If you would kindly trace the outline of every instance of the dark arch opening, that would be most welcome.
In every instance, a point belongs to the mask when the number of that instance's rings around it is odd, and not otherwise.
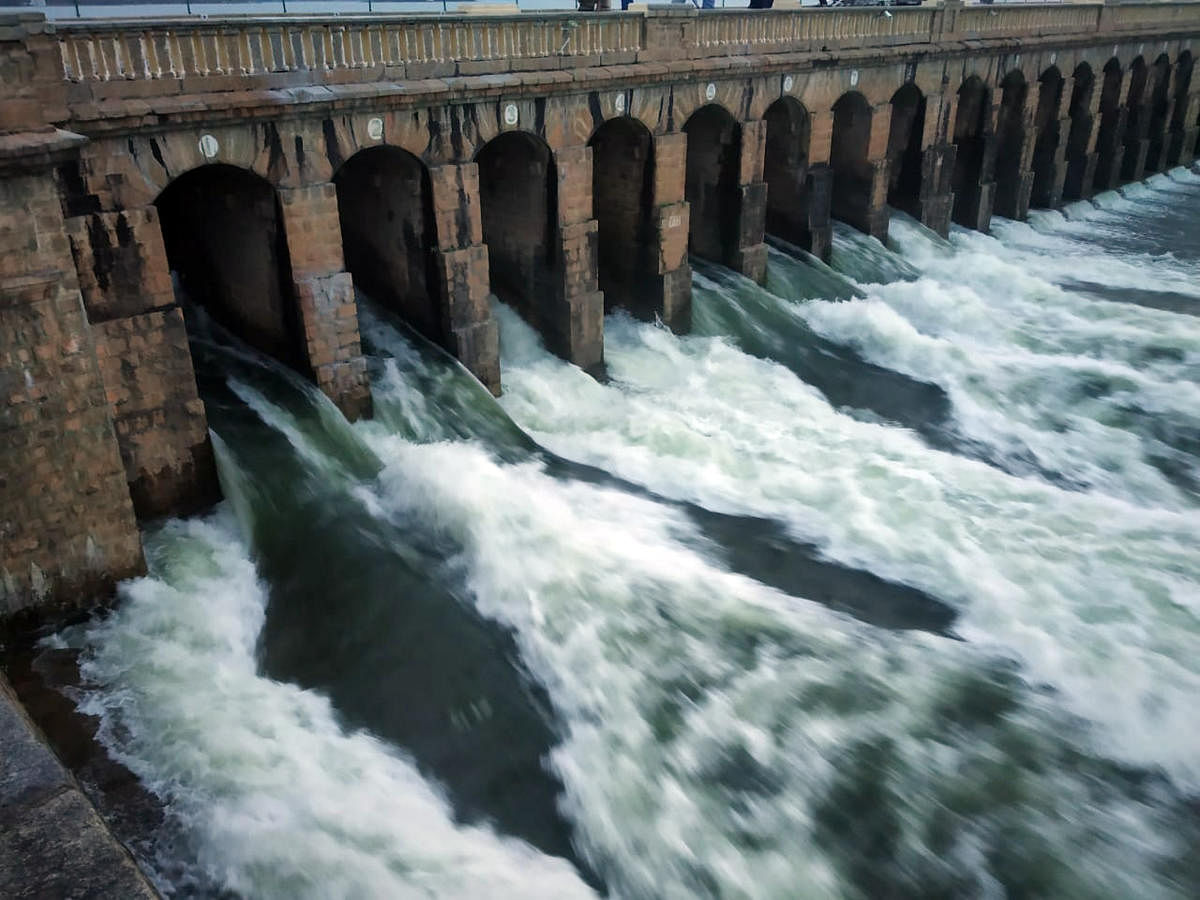
[[[987,88],[979,77],[973,75],[966,80],[958,91],[958,106],[954,128],[954,139],[957,149],[954,173],[952,182],[955,196],[953,212],[954,221],[965,226],[975,228],[980,224],[983,187],[984,182],[990,105]]]
[[[1123,153],[1123,112],[1120,95],[1123,73],[1120,63],[1116,58],[1112,58],[1104,65],[1100,107],[1100,122],[1096,142],[1097,162],[1093,182],[1094,191],[1108,190],[1116,186]]]
[[[1059,118],[1064,80],[1057,67],[1051,66],[1039,77],[1039,93],[1035,121],[1035,140],[1032,164],[1033,180],[1030,205],[1037,207],[1052,207],[1057,205],[1058,148],[1061,137],[1061,128]]]
[[[706,105],[692,114],[682,128],[687,136],[687,151],[685,195],[690,207],[689,250],[698,256],[728,266],[736,265],[739,223],[739,186],[741,127],[729,112],[717,105]]]
[[[764,180],[767,185],[766,228],[768,232],[805,249],[815,252],[810,214],[811,190],[808,175],[808,158],[811,130],[811,122],[808,112],[800,102],[791,97],[782,97],[770,105],[765,113],[766,133],[764,164]]]
[[[1132,62],[1130,70],[1130,84],[1126,104],[1126,123],[1124,139],[1125,151],[1122,159],[1121,174],[1122,181],[1127,182],[1140,178],[1144,166],[1146,149],[1143,143],[1148,129],[1148,119],[1145,113],[1145,97],[1148,74],[1148,69],[1143,59],[1139,56]]]
[[[888,204],[919,218],[922,181],[923,145],[926,111],[926,98],[915,84],[908,82],[895,92],[891,100],[892,108],[888,147]]]
[[[173,181],[156,199],[167,257],[187,298],[203,306],[215,320],[255,348],[301,371],[309,372],[295,300],[284,229],[275,190],[269,182],[252,172],[233,166],[216,164],[193,169]]]
[[[1094,116],[1090,113],[1095,84],[1094,73],[1088,63],[1080,63],[1073,72],[1073,84],[1068,111],[1070,122],[1066,147],[1066,171],[1063,186],[1063,199],[1068,200],[1080,199],[1091,194],[1088,173],[1088,167],[1090,155],[1088,145],[1092,130]]]
[[[1157,172],[1164,168],[1167,136],[1166,131],[1171,111],[1171,68],[1168,56],[1164,53],[1159,56],[1152,67],[1153,86],[1150,90],[1148,136],[1149,140],[1145,172]]]
[[[432,341],[445,344],[446,336],[434,274],[437,243],[429,171],[417,157],[399,148],[383,146],[362,150],[347,160],[334,176],[345,261],[354,281],[366,294],[399,314],[409,324]]]
[[[872,110],[865,97],[857,92],[847,92],[840,97],[833,107],[834,118],[832,136],[830,165],[833,172],[831,211],[834,218],[841,220],[868,234],[872,233],[872,199],[874,170],[868,160]]]
[[[1025,110],[1028,92],[1028,85],[1022,72],[1015,70],[1008,73],[1001,83],[1002,98],[997,120],[997,153],[995,167],[996,190],[994,208],[999,215],[1015,219],[1023,218],[1027,209],[1027,199],[1024,195],[1023,186],[1022,160],[1025,138]]]
[[[491,289],[501,299],[511,305],[545,337],[551,350],[558,353],[569,344],[568,336],[556,333],[557,319],[548,312],[562,293],[556,275],[558,263],[556,170],[550,149],[542,139],[529,133],[515,131],[500,134],[485,145],[476,157],[479,173],[482,228],[488,251]]]
[[[651,134],[644,124],[630,116],[606,120],[589,142],[593,152],[593,214],[598,223],[598,278],[606,309],[623,305],[640,318],[652,319],[661,302],[661,294],[654,291],[657,255],[652,237],[651,213],[654,201],[653,157],[654,147]]]
[[[1193,55],[1185,49],[1178,58],[1174,97],[1166,161],[1167,166],[1179,165],[1181,159],[1188,125],[1185,120],[1194,65]]]

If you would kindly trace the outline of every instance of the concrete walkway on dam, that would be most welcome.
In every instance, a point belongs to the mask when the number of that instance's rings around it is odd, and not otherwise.
[[[118,898],[130,900],[159,897],[126,850],[112,835],[71,774],[62,765],[35,724],[29,719],[7,681],[0,675],[0,898]]]

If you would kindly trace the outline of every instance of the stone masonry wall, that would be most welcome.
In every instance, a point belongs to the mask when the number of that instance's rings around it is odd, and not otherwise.
[[[217,500],[219,490],[204,408],[199,398],[182,312],[176,303],[156,209],[148,207],[114,213],[94,213],[68,218],[66,226],[97,353],[135,511],[140,519],[191,513]]]
[[[0,619],[81,606],[110,591],[115,581],[144,571],[142,549],[95,350],[77,283],[56,186],[47,173],[29,173],[0,178],[0,401]]]

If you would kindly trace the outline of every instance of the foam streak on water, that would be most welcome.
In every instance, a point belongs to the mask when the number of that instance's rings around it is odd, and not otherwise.
[[[425,782],[402,753],[366,733],[345,732],[326,697],[260,676],[254,648],[264,620],[268,595],[230,508],[224,507],[207,519],[171,522],[146,538],[152,574],[123,585],[120,610],[72,638],[91,648],[81,668],[84,678],[101,689],[87,692],[81,709],[102,719],[100,738],[165,804],[180,844],[161,848],[159,863],[167,889],[211,885],[249,897],[439,897],[526,896],[556,898],[592,895],[567,865],[481,827],[459,826],[436,788]],[[222,445],[223,480],[234,505],[244,511],[236,466]],[[314,414],[307,427],[320,427]]]
[[[1101,236],[1085,242],[1064,235],[1055,227],[996,221],[993,237],[956,229],[947,246],[908,219],[897,214],[891,225],[892,242],[923,274],[917,281],[865,286],[868,297],[844,303],[806,303],[800,313],[819,334],[859,350],[869,360],[947,388],[960,432],[985,444],[1014,470],[1025,460],[1067,482],[1150,504],[1175,508],[1196,503],[1200,439],[1200,317],[1128,303],[1111,302],[1058,286],[1069,270],[1121,292],[1140,285],[1190,293],[1200,310],[1200,273],[1195,264],[1129,257],[1105,248]]]
[[[393,552],[387,535],[420,534],[425,550],[408,554],[409,591],[428,585],[503,632],[548,700],[548,758],[577,854],[610,897],[1195,897],[1200,890],[1194,798],[1200,787],[1194,711],[1200,707],[1200,509],[1154,454],[1195,462],[1187,440],[1200,320],[1062,291],[1010,240],[957,234],[948,246],[899,221],[895,230],[914,270],[875,247],[838,304],[760,292],[742,310],[747,330],[795,317],[872,362],[946,387],[959,428],[1003,452],[1036,454],[1027,474],[933,446],[916,431],[836,405],[760,345],[752,357],[733,334],[683,336],[618,315],[606,319],[606,385],[550,355],[514,311],[499,305],[505,394],[499,405],[461,370],[367,310],[361,326],[372,360],[376,421],[348,425],[310,388],[281,386],[229,361],[209,402],[228,503],[209,519],[169,523],[148,537],[151,576],[125,584],[119,611],[70,636],[84,648],[85,709],[101,716],[103,741],[164,800],[183,837],[165,866],[246,896],[572,897],[592,892],[570,865],[478,823],[466,824],[398,746],[345,726],[325,695],[264,677],[256,653],[272,605],[289,601],[262,577],[271,548],[330,527],[356,567]],[[553,461],[536,445],[713,512],[769,518],[839,563],[918,588],[958,610],[954,637],[875,627],[730,571],[683,508]],[[696,301],[736,305],[737,285],[699,278]],[[401,642],[358,621],[344,629],[377,653]],[[355,612],[332,584],[326,628]],[[805,279],[797,268],[771,285],[782,294]],[[402,692],[381,683],[375,696],[386,707]],[[869,285],[870,269],[902,280]],[[402,604],[384,585],[375,600]]]

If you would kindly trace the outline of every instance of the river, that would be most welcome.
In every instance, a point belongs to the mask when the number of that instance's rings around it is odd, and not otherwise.
[[[1086,203],[942,240],[897,213],[888,247],[838,226],[831,267],[773,245],[766,287],[694,260],[695,332],[682,337],[618,313],[606,317],[604,384],[550,355],[516,313],[499,304],[504,394],[497,402],[456,364],[364,301],[359,324],[371,359],[375,420],[351,425],[311,386],[192,316],[193,348],[227,499],[208,515],[146,529],[150,576],[123,584],[118,609],[47,642],[80,650],[79,709],[99,718],[101,742],[161,801],[167,821],[142,857],[163,889],[181,896],[310,897],[1196,898],[1200,884],[1200,296],[1200,175],[1180,169]]]

